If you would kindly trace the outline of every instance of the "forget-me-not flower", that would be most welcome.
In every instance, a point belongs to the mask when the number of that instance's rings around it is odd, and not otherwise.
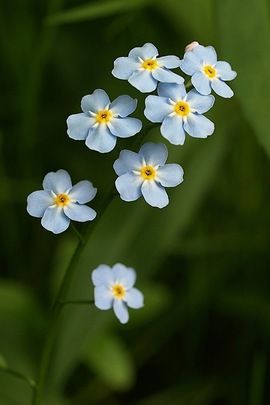
[[[156,89],[158,82],[173,83],[183,83],[184,79],[180,76],[170,71],[170,69],[176,68],[180,66],[180,59],[176,56],[171,55],[163,57],[158,57],[158,50],[152,43],[147,43],[140,47],[133,48],[129,53],[128,57],[120,57],[115,60],[114,64],[114,68],[111,73],[117,78],[127,80],[132,85],[140,91],[144,93],[151,92]]]
[[[70,115],[67,120],[67,124],[68,128],[67,132],[70,138],[77,140],[85,140],[86,146],[90,149],[103,153],[110,152],[116,146],[117,137],[122,138],[127,138],[133,136],[141,130],[142,124],[139,119],[127,117],[136,110],[137,100],[127,95],[120,96],[111,102],[106,92],[101,89],[96,89],[92,94],[84,96],[81,101],[81,105],[82,113]]]
[[[231,98],[234,94],[230,87],[224,82],[232,80],[237,76],[236,72],[232,70],[230,64],[224,61],[217,61],[217,55],[215,49],[211,46],[204,47],[204,46],[198,44],[191,49],[185,52],[183,60],[181,62],[180,67],[183,72],[191,76],[191,81],[196,90],[203,95],[209,95],[212,89],[219,95],[225,98]]]
[[[71,178],[67,171],[61,169],[55,172],[50,172],[44,177],[43,184],[43,190],[32,192],[27,199],[27,210],[30,215],[34,217],[41,218],[41,223],[44,228],[56,234],[59,234],[67,229],[71,220],[82,222],[91,221],[96,217],[96,212],[85,204],[93,199],[96,195],[97,189],[93,187],[92,183],[86,180],[78,182],[76,185],[72,186]]]
[[[150,142],[143,145],[137,153],[127,150],[122,150],[118,158],[114,163],[113,167],[118,177],[115,184],[122,200],[127,201],[134,201],[143,196],[147,203],[154,207],[162,208],[169,204],[169,199],[165,187],[174,187],[180,184],[183,180],[183,170],[181,166],[177,164],[165,164],[168,156],[168,151],[166,146],[160,143],[156,144]]]
[[[147,118],[153,122],[162,122],[161,129],[161,134],[173,144],[178,145],[183,145],[185,140],[185,131],[191,136],[199,138],[205,138],[213,133],[214,129],[214,123],[201,114],[206,112],[213,106],[215,98],[211,95],[205,96],[200,94],[194,89],[186,93],[185,85],[171,84],[159,84],[158,91],[159,96],[150,95],[146,98],[145,103],[146,107],[144,113]]]
[[[94,299],[96,307],[102,310],[107,310],[113,308],[114,313],[121,323],[127,323],[129,319],[128,307],[136,309],[143,307],[143,302],[144,298],[142,293],[137,289],[133,287],[136,280],[136,273],[134,269],[126,267],[123,264],[117,263],[112,268],[103,264],[98,266],[92,273],[92,280],[95,287],[94,292]]]

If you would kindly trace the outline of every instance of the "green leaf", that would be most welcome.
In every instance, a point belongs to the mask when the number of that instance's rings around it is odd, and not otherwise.
[[[219,33],[219,39],[220,45],[219,50],[220,58],[231,62],[238,75],[233,85],[235,89],[236,97],[240,100],[244,115],[252,127],[260,142],[264,147],[270,157],[270,135],[269,131],[270,123],[269,107],[270,103],[270,82],[269,77],[270,55],[269,51],[270,47],[269,5],[266,0],[247,0],[243,2],[232,0],[221,1],[216,2],[217,14],[217,19],[216,26]],[[238,114],[237,110],[234,114]]]
[[[48,17],[45,21],[49,24],[58,24],[80,22],[80,21],[91,20],[112,15],[129,11],[133,9],[139,8],[150,2],[152,0],[116,0],[110,1],[101,1],[80,6]]]
[[[5,358],[0,354],[0,368],[6,368],[7,367],[7,363]]]

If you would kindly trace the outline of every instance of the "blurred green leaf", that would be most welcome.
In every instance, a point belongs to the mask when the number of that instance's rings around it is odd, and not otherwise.
[[[99,336],[96,340],[90,340],[89,344],[86,343],[83,350],[83,357],[91,369],[110,387],[117,390],[126,390],[130,388],[134,381],[135,370],[133,362],[128,350],[120,339],[113,335],[108,333]]]
[[[5,357],[4,359],[3,355],[0,354],[0,368],[6,368],[7,367],[7,363]]]

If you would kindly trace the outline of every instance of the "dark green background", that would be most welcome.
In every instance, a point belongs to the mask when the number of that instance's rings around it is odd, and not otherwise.
[[[88,306],[66,306],[59,321],[59,331],[46,390],[45,405],[117,405],[128,404],[151,405],[260,405],[269,403],[270,299],[269,295],[270,189],[269,159],[270,155],[270,90],[269,77],[270,55],[270,8],[268,0],[160,0],[117,0],[81,3],[76,1],[1,0],[0,5],[0,83],[1,115],[0,132],[1,273],[0,288],[0,363],[36,379],[52,300],[77,241],[71,229],[57,237],[43,229],[38,221],[26,213],[26,198],[29,193],[40,188],[43,177],[48,171],[64,168],[69,171],[74,182],[89,178],[99,189],[92,206],[97,207],[115,179],[112,165],[117,156],[116,151],[103,155],[88,150],[83,143],[67,138],[65,121],[68,115],[80,111],[80,98],[98,88],[106,89],[112,99],[124,93],[138,98],[139,107],[135,115],[146,121],[142,114],[145,96],[125,82],[116,79],[110,74],[115,57],[126,55],[131,48],[153,41],[162,55],[175,54],[182,57],[186,44],[194,40],[215,46],[220,59],[229,61],[239,75],[233,83],[235,98],[228,100],[218,98],[209,115],[216,125],[215,133],[207,140],[188,138],[184,146],[169,146],[169,161],[183,164],[186,179],[182,185],[169,191],[171,204],[163,210],[154,209],[141,201],[126,203],[116,198],[98,225],[80,261],[69,294],[69,299],[92,299],[93,289],[90,281],[90,270],[100,263],[113,264],[118,261],[137,269],[138,277],[137,286],[145,293],[145,308],[139,311],[130,311],[131,320],[127,326],[120,325],[111,311],[103,312]],[[0,370],[0,405],[29,405],[32,391],[26,384]],[[163,141],[158,129],[146,136],[148,140]],[[131,147],[133,140],[119,140],[120,148]]]

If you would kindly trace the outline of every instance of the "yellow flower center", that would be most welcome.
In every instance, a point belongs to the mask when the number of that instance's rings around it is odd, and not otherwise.
[[[210,65],[205,65],[207,66],[204,66],[203,70],[205,74],[205,75],[212,79],[216,77],[217,76],[217,72],[215,68],[214,67]]]
[[[120,284],[115,284],[112,288],[112,290],[114,297],[118,299],[122,299],[124,298],[126,293],[126,289]]]
[[[96,122],[100,124],[101,123],[106,123],[110,121],[112,117],[112,113],[111,111],[107,109],[108,110],[99,110],[96,115]]]
[[[54,203],[59,207],[63,207],[69,204],[70,203],[70,199],[69,195],[65,194],[61,194],[63,193],[56,195],[54,199]]]
[[[156,171],[154,167],[147,165],[148,166],[144,166],[141,170],[140,173],[144,180],[151,180],[155,178],[156,176]]]
[[[159,67],[159,65],[157,61],[158,60],[152,59],[146,59],[142,64],[141,66],[146,70],[150,70],[150,71],[154,70]]]
[[[175,104],[174,109],[175,113],[181,116],[188,116],[190,112],[190,108],[189,103],[188,103],[184,101],[180,101]]]

